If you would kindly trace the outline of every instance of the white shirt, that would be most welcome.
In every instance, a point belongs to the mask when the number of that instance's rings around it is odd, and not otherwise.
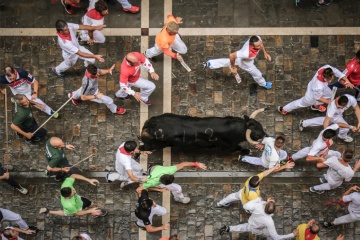
[[[58,36],[58,42],[61,49],[62,49],[63,55],[69,57],[75,54],[79,51],[80,46],[78,42],[77,38],[74,31],[79,29],[79,25],[77,24],[71,23],[67,23],[71,37],[71,41],[63,39]]]
[[[246,43],[245,43],[241,49],[237,51],[237,58],[239,58],[246,61],[247,60],[251,60],[255,59],[255,58],[260,51],[260,48],[254,56],[254,54],[250,54],[250,49],[252,46],[250,44],[250,37]],[[261,40],[260,36],[257,36],[261,42],[262,42],[262,38]]]
[[[126,171],[127,170],[133,170],[131,162],[135,160],[132,159],[132,154],[128,155],[121,153],[121,149],[123,149],[124,152],[124,146],[125,142],[118,147],[116,154],[116,157],[115,168],[118,173],[123,176],[127,176],[128,175]]]
[[[323,67],[319,68],[312,79],[308,84],[307,89],[305,96],[305,100],[312,101],[317,100],[323,96],[323,94],[328,87],[328,83],[327,82],[323,82],[318,79],[318,77],[321,78],[319,71],[320,71],[325,68],[331,68],[337,78],[342,78],[346,75],[336,68],[333,67],[329,65],[324,65]]]
[[[322,138],[323,132],[328,129],[336,130],[340,127],[336,124],[332,124],[320,132],[319,136],[318,137],[313,143],[308,154],[308,155],[313,156],[319,156],[327,151],[329,146],[330,146],[329,141],[324,141]]]
[[[285,235],[279,235],[276,230],[274,222],[271,215],[265,213],[264,208],[266,203],[265,201],[261,201],[261,197],[251,201],[242,206],[244,207],[243,208],[248,211],[253,212],[248,220],[248,223],[251,230],[254,234],[263,232],[264,229],[266,229],[269,235],[275,240],[294,238],[294,234],[293,233]]]
[[[348,207],[348,211],[355,215],[356,217],[360,218],[360,193],[358,192],[354,192],[350,194],[343,197],[343,201],[346,202],[352,201],[351,202]]]
[[[341,182],[344,180],[348,182],[351,180],[354,175],[354,172],[350,165],[346,166],[340,163],[339,159],[334,156],[329,158],[323,163],[330,167],[327,171],[327,176],[326,178],[330,184],[335,183]]]
[[[357,106],[357,100],[352,96],[348,94],[344,94],[348,99],[349,100],[347,104],[344,108],[341,109],[336,107],[336,102],[335,104],[336,99],[331,102],[327,109],[327,113],[326,115],[330,118],[336,121],[340,116],[341,118],[343,114],[350,106],[355,107]]]
[[[270,168],[274,167],[277,164],[282,160],[286,159],[287,155],[287,153],[283,150],[277,151],[274,145],[275,143],[275,139],[272,137],[265,137],[262,142],[262,144],[265,144],[264,149],[262,155],[262,162]]]

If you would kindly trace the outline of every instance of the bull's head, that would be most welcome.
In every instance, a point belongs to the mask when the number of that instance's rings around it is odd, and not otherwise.
[[[262,139],[267,135],[264,131],[262,126],[259,122],[254,119],[258,113],[262,112],[266,110],[264,107],[253,112],[250,116],[251,117],[244,116],[244,117],[246,121],[247,130],[246,131],[246,140],[251,144],[257,144],[261,143],[258,141]]]

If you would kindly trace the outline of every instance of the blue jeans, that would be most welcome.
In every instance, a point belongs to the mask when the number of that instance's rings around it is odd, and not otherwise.
[[[341,88],[345,88],[344,87],[340,82],[335,82],[337,83],[334,83],[330,85],[327,86],[332,90],[333,87]],[[356,98],[358,98],[359,92],[360,91],[356,90],[355,97]],[[360,85],[356,86],[356,87],[360,88]]]

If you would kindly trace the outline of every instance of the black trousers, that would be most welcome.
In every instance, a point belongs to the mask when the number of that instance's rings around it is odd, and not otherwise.
[[[73,169],[72,167],[68,173],[64,172],[49,172],[49,176],[53,176],[56,175],[58,179],[59,178],[65,178],[73,174],[76,174],[80,172],[78,169],[79,168],[74,167]],[[67,167],[71,167],[71,166],[68,161],[66,157],[62,160],[61,165],[62,166],[55,166],[61,168]]]
[[[3,179],[3,181],[4,181],[13,187],[19,189],[21,188],[20,184],[17,182],[10,176],[8,179]],[[6,171],[2,166],[0,163],[0,176],[3,176]]]

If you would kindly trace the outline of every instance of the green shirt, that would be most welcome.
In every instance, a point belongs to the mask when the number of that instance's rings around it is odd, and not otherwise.
[[[52,168],[57,167],[62,167],[62,160],[65,158],[63,149],[61,148],[60,150],[53,147],[50,143],[51,138],[47,140],[46,145],[46,157],[48,161],[48,165]]]
[[[17,104],[15,104],[15,115],[14,119],[12,123],[17,126],[23,131],[28,129],[34,125],[35,120],[33,117],[31,106],[27,107],[28,108],[20,106]]]
[[[80,196],[76,193],[74,193],[76,194],[69,199],[67,199],[62,196],[61,197],[61,203],[63,207],[65,215],[73,215],[79,211],[82,210],[83,204],[83,203]],[[75,191],[73,184],[75,181],[75,179],[69,177],[67,178],[66,178],[61,187],[61,189],[66,188],[64,187],[69,187],[73,190]]]
[[[149,177],[147,179],[143,184],[143,188],[145,189],[157,186],[161,184],[160,179],[160,177],[164,175],[165,174],[173,175],[178,170],[176,166],[155,166],[151,172]]]

